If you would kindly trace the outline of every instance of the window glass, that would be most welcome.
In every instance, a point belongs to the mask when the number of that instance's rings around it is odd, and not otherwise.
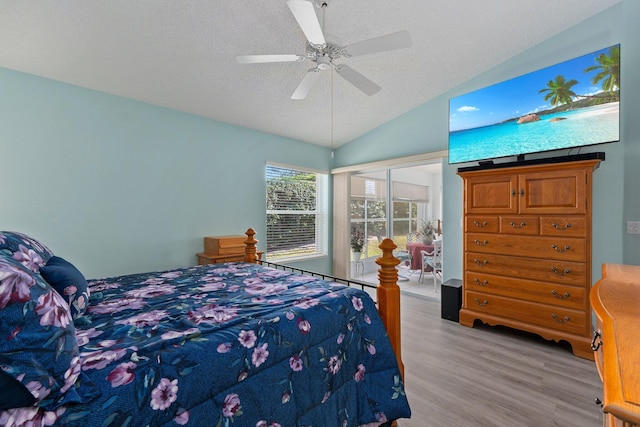
[[[267,258],[271,260],[294,259],[320,255],[327,255],[328,239],[328,175],[285,166],[267,165],[266,170],[267,231],[266,236],[266,247]]]

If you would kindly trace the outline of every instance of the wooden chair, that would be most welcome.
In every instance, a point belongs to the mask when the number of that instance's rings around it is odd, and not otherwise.
[[[434,287],[434,292],[437,292],[437,275],[440,274],[440,279],[442,282],[442,269],[443,265],[442,258],[442,240],[435,240],[433,243],[433,252],[420,251],[422,260],[421,265],[421,270],[420,275],[419,282],[422,282],[424,271],[426,267],[430,267],[433,273]]]

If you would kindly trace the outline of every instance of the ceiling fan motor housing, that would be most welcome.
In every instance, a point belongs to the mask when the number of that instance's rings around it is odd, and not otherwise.
[[[316,58],[317,66],[317,68],[321,70],[325,70],[329,68],[331,63],[331,58],[327,55],[321,55]]]

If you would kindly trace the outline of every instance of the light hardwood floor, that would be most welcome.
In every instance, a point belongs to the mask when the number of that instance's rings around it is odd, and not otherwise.
[[[398,283],[403,294],[408,294],[421,296],[439,302],[441,297],[441,280],[437,278],[437,286],[435,290],[433,284],[433,277],[432,273],[425,273],[422,283],[419,281],[420,277],[419,273],[405,270],[399,274],[400,279]],[[361,280],[374,285],[378,284],[378,272],[373,273],[369,273],[362,276],[356,277],[356,280]]]
[[[412,419],[399,420],[399,427],[441,427],[445,426],[466,427],[486,426],[497,427],[545,427],[549,426],[568,427],[591,427],[602,426],[602,412],[595,402],[595,397],[601,397],[601,385],[594,362],[574,357],[568,345],[545,341],[537,336],[510,329],[478,325],[471,329],[441,318],[439,302],[402,293],[402,342],[406,393],[412,409]]]

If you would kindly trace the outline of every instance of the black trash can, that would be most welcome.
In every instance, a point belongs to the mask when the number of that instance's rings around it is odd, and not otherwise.
[[[459,312],[461,308],[462,300],[462,280],[456,279],[449,279],[441,285],[441,318],[449,320],[459,322]]]

